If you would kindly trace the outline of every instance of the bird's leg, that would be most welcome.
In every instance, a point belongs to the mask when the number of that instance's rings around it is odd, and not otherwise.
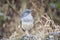
[[[31,36],[30,35],[28,31],[27,29],[25,32],[27,35],[27,36]]]
[[[30,35],[32,33],[32,29],[31,29],[29,30],[28,31]]]

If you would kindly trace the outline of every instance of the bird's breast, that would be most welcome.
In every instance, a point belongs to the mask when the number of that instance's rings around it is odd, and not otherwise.
[[[34,25],[33,22],[22,22],[22,27],[24,30],[28,30],[32,29]]]
[[[22,17],[22,22],[34,22],[34,20],[31,14],[29,14],[29,15],[23,18]]]

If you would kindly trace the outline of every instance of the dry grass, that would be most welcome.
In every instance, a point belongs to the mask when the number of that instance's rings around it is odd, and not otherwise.
[[[60,29],[59,28],[60,26],[55,24],[53,20],[49,17],[47,13],[45,15],[44,12],[44,8],[42,7],[41,6],[39,10],[38,6],[34,5],[36,4],[30,0],[30,1],[32,4],[32,8],[34,11],[34,13],[35,11],[37,15],[34,15],[35,22],[33,23],[35,24],[33,30],[32,28],[32,33],[31,34],[35,35],[39,35],[41,39],[44,35],[45,38],[48,34],[49,35],[50,32],[59,32],[60,34]],[[22,10],[24,10],[26,7],[27,6],[22,4],[22,6],[26,6],[22,9],[22,8],[18,11],[14,8],[13,7],[9,2],[8,0],[7,1],[8,5],[10,5],[13,9],[19,16],[18,16],[15,18],[16,22],[12,24],[15,24],[11,27],[15,28],[15,30],[9,38],[8,40],[12,40],[10,39],[14,37],[17,38],[21,38],[24,34],[25,36],[25,32],[22,31],[21,26],[20,19],[21,15],[20,17]],[[56,29],[51,28],[54,27]],[[20,26],[20,27],[19,28],[19,26]],[[15,32],[16,32],[16,33],[15,34]]]

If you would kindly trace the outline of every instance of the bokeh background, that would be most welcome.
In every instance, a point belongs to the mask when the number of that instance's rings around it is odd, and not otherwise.
[[[20,22],[21,18],[21,15],[23,10],[27,8],[28,9],[33,9],[33,11],[32,16],[33,16],[35,21],[34,22],[34,28],[32,29],[32,33],[30,34],[36,35],[36,34],[40,36],[40,38],[48,38],[49,33],[53,32],[60,33],[60,0],[0,0],[0,39],[5,38],[9,38],[7,39],[11,38],[10,39],[14,37],[17,38],[20,38],[21,39],[25,33],[20,27],[19,29],[19,25],[21,28],[22,24],[21,26],[21,20]],[[60,38],[60,34],[58,35],[54,35],[55,38]],[[39,38],[38,40],[40,40]],[[18,39],[16,39],[16,40],[17,40]]]

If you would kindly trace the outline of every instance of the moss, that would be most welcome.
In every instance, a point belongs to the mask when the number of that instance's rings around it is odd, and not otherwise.
[[[2,27],[4,22],[7,21],[9,24],[10,20],[8,20],[7,16],[2,13],[0,13],[0,27]]]
[[[57,7],[57,10],[60,10],[60,4],[58,3],[56,3]]]
[[[49,8],[51,3],[56,4],[57,11],[58,10],[60,10],[60,4],[57,0],[57,2],[53,2],[53,0],[52,1],[48,3],[48,6]]]

